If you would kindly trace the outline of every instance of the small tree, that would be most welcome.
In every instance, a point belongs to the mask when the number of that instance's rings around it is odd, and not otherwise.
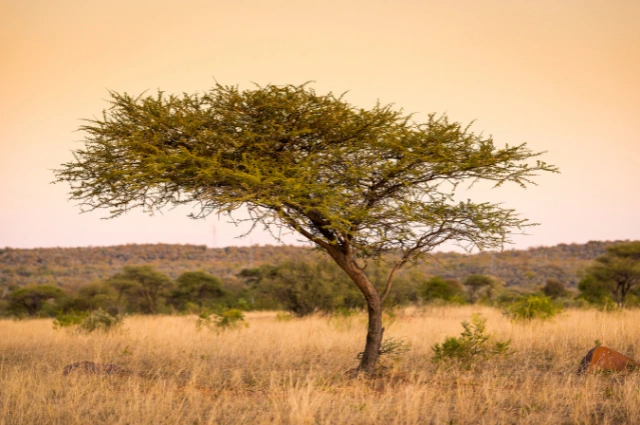
[[[558,298],[565,297],[569,295],[569,291],[565,287],[562,282],[556,279],[550,278],[546,282],[542,289],[543,293],[548,297],[553,299]]]
[[[158,308],[161,300],[174,285],[170,278],[162,273],[157,271],[150,266],[125,266],[122,273],[115,274],[108,282],[112,284],[118,291],[127,295],[131,304],[138,305],[142,312],[148,314],[154,314],[158,312]]]
[[[441,299],[447,301],[464,301],[464,288],[457,279],[445,279],[439,276],[436,276],[425,281],[420,284],[419,289],[420,296],[426,301],[431,301],[435,299]]]
[[[587,275],[578,282],[578,289],[580,292],[579,298],[585,300],[590,303],[603,306],[609,304],[613,305],[612,295],[615,291],[615,285],[613,282],[601,281],[596,279],[591,275]]]
[[[25,287],[15,289],[9,293],[8,298],[10,303],[9,308],[14,311],[18,312],[22,311],[26,311],[28,315],[33,316],[38,314],[46,301],[63,297],[65,293],[58,287],[47,285],[30,285]]]
[[[468,127],[431,114],[423,124],[393,107],[378,104],[368,110],[349,105],[342,96],[319,95],[305,84],[280,86],[270,85],[245,91],[219,84],[205,94],[139,96],[111,93],[111,107],[101,117],[80,128],[88,134],[85,148],[74,152],[75,160],[56,171],[57,181],[71,184],[71,197],[85,209],[107,208],[113,218],[138,206],[149,212],[170,205],[194,203],[201,207],[192,217],[201,218],[213,213],[230,213],[245,206],[254,225],[262,225],[269,229],[283,227],[296,232],[329,255],[351,279],[366,299],[369,320],[365,347],[359,369],[371,374],[375,369],[383,340],[382,307],[398,270],[448,240],[483,249],[503,246],[512,230],[527,226],[527,221],[499,204],[455,201],[454,194],[458,185],[486,180],[498,186],[510,181],[525,187],[539,171],[557,171],[554,166],[531,159],[541,155],[528,149],[525,144],[495,148],[492,138],[472,133]],[[367,260],[375,260],[390,252],[397,253],[383,286],[374,287],[365,270]]]
[[[194,272],[186,272],[180,275],[176,280],[176,288],[171,292],[170,301],[173,305],[182,310],[187,303],[193,303],[201,307],[211,304],[214,301],[226,295],[225,291],[220,280],[213,276],[201,271]]]
[[[491,277],[483,275],[478,274],[469,275],[463,282],[463,283],[467,288],[469,299],[471,303],[475,303],[480,296],[481,292],[486,290],[492,287],[494,281]]]
[[[308,315],[318,311],[326,313],[332,312],[337,308],[343,308],[348,309],[362,306],[362,301],[357,292],[348,283],[348,279],[335,264],[326,259],[317,260],[287,261],[275,266],[261,266],[260,268],[243,270],[240,275],[248,278],[257,294],[263,297],[272,299],[278,302],[279,306],[300,317]]]
[[[615,301],[619,307],[623,307],[627,296],[631,289],[640,285],[640,241],[636,241],[615,245],[607,248],[605,254],[597,258],[594,264],[587,268],[587,275],[580,284],[582,292],[594,292],[596,287],[600,290],[607,289],[612,294]],[[593,290],[589,291],[589,286],[594,286]]]

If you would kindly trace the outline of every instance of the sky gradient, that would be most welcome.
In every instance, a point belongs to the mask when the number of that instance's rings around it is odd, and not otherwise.
[[[276,243],[266,232],[258,231],[242,239],[234,238],[244,232],[222,219],[190,220],[186,216],[191,209],[183,207],[150,217],[138,211],[113,220],[101,220],[105,212],[82,213],[67,199],[68,186],[50,183],[54,177],[51,170],[72,159],[71,151],[82,147],[83,134],[76,131],[84,119],[98,116],[107,105],[108,90],[133,94],[160,89],[173,93],[206,91],[216,82],[248,88],[254,83],[297,84],[312,80],[318,93],[349,91],[345,99],[357,106],[370,107],[377,101],[396,104],[421,122],[431,112],[447,114],[451,120],[467,123],[474,120],[473,130],[493,135],[496,145],[527,143],[534,151],[547,151],[543,159],[560,167],[561,174],[540,176],[537,186],[525,190],[514,186],[491,190],[483,185],[458,197],[500,202],[541,225],[528,230],[529,236],[514,236],[514,248],[598,240],[640,239],[640,3],[636,0],[542,0],[362,1],[285,1],[281,0],[185,1],[0,0],[0,247],[26,248],[114,245],[128,243],[188,243],[221,246]]]

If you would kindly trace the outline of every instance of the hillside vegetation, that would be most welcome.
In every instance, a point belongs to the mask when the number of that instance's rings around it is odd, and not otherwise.
[[[0,249],[0,288],[4,294],[10,288],[32,284],[47,284],[59,286],[67,290],[74,290],[93,281],[106,279],[118,272],[126,265],[149,265],[174,279],[184,272],[200,270],[222,279],[233,278],[243,270],[266,265],[276,265],[283,262],[322,257],[322,253],[307,247],[291,246],[268,246],[209,248],[205,246],[157,244],[139,245],[134,244],[108,247],[17,249],[9,248]],[[575,288],[580,278],[580,274],[592,260],[604,253],[606,248],[617,242],[592,241],[585,244],[562,244],[554,246],[467,255],[456,253],[436,253],[428,260],[406,269],[404,273],[418,273],[425,276],[439,276],[461,280],[472,274],[485,274],[499,278],[508,286],[537,287],[545,284],[548,279],[557,279],[569,288]]]

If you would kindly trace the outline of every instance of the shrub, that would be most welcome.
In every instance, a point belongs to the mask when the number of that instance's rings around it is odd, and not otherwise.
[[[106,332],[114,329],[118,327],[122,324],[122,318],[123,317],[111,314],[101,309],[91,312],[79,325],[80,329],[89,332],[98,331],[102,331]]]
[[[561,311],[561,307],[553,303],[551,299],[545,296],[531,295],[516,300],[510,305],[506,307],[503,313],[513,321],[530,321],[535,319],[546,320],[550,319]]]
[[[442,344],[437,343],[432,346],[432,351],[434,352],[433,363],[455,362],[467,368],[473,367],[478,361],[487,359],[494,356],[511,354],[510,346],[511,340],[503,341],[493,341],[493,337],[485,333],[486,327],[486,319],[481,318],[479,314],[473,314],[471,322],[463,321],[461,324],[464,330],[459,337],[447,337]]]
[[[249,325],[245,322],[243,311],[236,309],[230,309],[221,313],[217,313],[206,310],[199,314],[197,323],[196,323],[198,330],[203,327],[214,328],[218,330],[231,329],[238,329],[242,327],[248,327]]]
[[[86,332],[101,331],[107,332],[116,328],[122,324],[122,318],[123,317],[111,314],[101,309],[99,309],[90,313],[88,312],[80,312],[72,311],[67,313],[59,312],[53,324],[54,329],[69,328],[74,326],[78,329]]]
[[[276,320],[282,322],[288,322],[292,320],[292,314],[288,312],[278,312],[276,315]]]
[[[566,297],[570,295],[569,291],[565,287],[563,283],[556,279],[551,278],[546,280],[546,284],[542,288],[542,290],[546,296],[554,299],[557,298]]]
[[[469,299],[473,305],[483,293],[494,284],[494,280],[490,277],[485,275],[473,274],[466,277],[463,283],[467,288]]]
[[[70,327],[80,325],[83,321],[89,314],[88,312],[80,312],[73,310],[66,313],[59,311],[53,322],[54,329],[58,329]]]
[[[458,304],[464,304],[464,289],[460,282],[454,279],[445,279],[439,276],[437,276],[422,282],[419,286],[419,293],[422,299],[428,302],[431,302],[439,299]]]

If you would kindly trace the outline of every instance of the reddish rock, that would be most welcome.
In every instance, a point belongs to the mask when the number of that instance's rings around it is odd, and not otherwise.
[[[578,370],[578,374],[591,373],[598,371],[616,371],[635,370],[640,366],[635,360],[616,351],[603,346],[596,346],[588,352],[581,362]]]
[[[123,368],[114,364],[104,364],[85,361],[66,365],[63,370],[63,375],[67,375],[73,372],[79,372],[91,374],[109,375],[124,374],[130,374],[130,371]]]

